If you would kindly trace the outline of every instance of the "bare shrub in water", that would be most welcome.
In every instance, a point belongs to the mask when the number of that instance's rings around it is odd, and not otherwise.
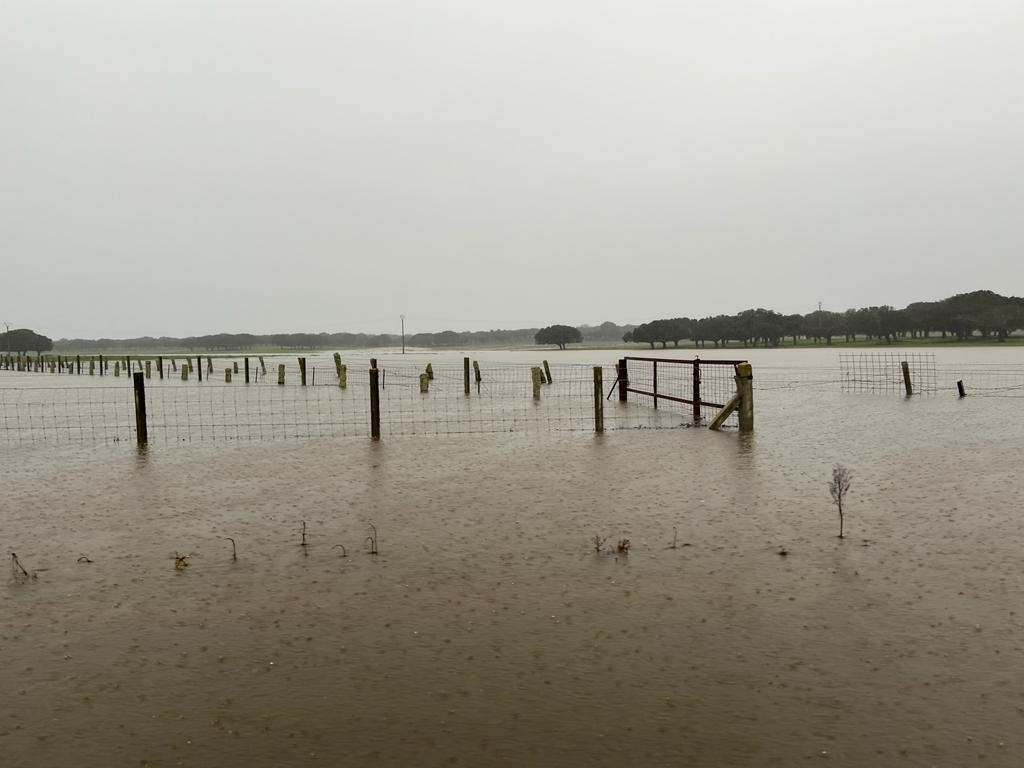
[[[832,499],[838,510],[840,526],[839,531],[839,538],[844,538],[844,512],[843,507],[844,501],[849,492],[851,483],[852,475],[842,464],[837,464],[833,466],[832,476],[832,480],[829,484],[829,488]]]

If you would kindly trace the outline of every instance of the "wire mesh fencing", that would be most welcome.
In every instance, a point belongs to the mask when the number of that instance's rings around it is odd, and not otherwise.
[[[935,354],[930,353],[871,352],[840,352],[840,379],[843,392],[863,394],[906,394],[903,366],[907,366],[913,393],[930,394],[937,391]]]
[[[615,385],[615,366],[601,366],[601,393],[596,392],[594,366],[552,365],[535,394],[533,367],[521,365],[487,366],[478,380],[472,375],[467,393],[465,371],[461,366],[435,366],[423,392],[423,368],[392,366],[379,370],[380,431],[383,436],[519,432],[595,431],[599,406],[603,430],[676,428],[689,421],[682,408],[651,408],[637,401],[620,403],[616,397],[606,399],[605,390]],[[307,385],[301,387],[298,366],[285,368],[285,385],[277,385],[277,371],[252,377],[250,383],[210,379],[151,378],[145,382],[146,420],[149,443],[322,438],[327,437],[368,437],[371,433],[370,372],[362,367],[348,370],[343,381],[332,368],[307,369]],[[0,386],[0,444],[13,445],[38,442],[115,442],[136,440],[135,403],[130,377],[60,379],[61,386],[44,386],[50,380],[40,374],[26,387]]]

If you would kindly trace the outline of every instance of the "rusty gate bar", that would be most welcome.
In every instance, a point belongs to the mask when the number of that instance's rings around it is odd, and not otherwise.
[[[619,400],[626,401],[628,392],[653,397],[655,409],[659,400],[663,400],[692,405],[692,414],[694,421],[701,421],[701,407],[723,408],[724,404],[706,400],[701,397],[701,382],[700,365],[728,365],[734,367],[747,361],[743,360],[703,360],[698,357],[691,359],[656,358],[628,356],[618,360],[618,378]],[[692,399],[658,393],[657,363],[679,364],[692,366],[692,377],[693,395]],[[632,361],[652,363],[653,372],[652,381],[652,391],[642,390],[629,385],[628,361]]]
[[[654,409],[658,409],[658,390],[657,367],[657,361],[653,361],[653,378],[652,382],[653,396],[653,405]]]
[[[700,373],[700,365],[699,356],[693,360],[692,385],[693,398],[692,411],[692,418],[695,423],[701,420]]]

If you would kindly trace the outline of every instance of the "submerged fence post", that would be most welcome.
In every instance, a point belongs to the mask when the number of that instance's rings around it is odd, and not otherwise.
[[[477,393],[480,394],[482,377],[481,376],[480,368],[478,362],[475,360],[473,361],[474,375],[476,385]]]
[[[347,388],[347,364],[340,364],[339,369],[339,388],[343,389]]]
[[[249,358],[245,356],[244,361],[244,383],[250,383],[250,377]]]
[[[333,354],[333,358],[337,374],[340,380],[341,372],[341,365],[342,365],[340,353],[336,352]]]
[[[120,376],[120,372],[121,366],[120,361],[115,361],[114,366],[114,374],[115,378]]]
[[[753,432],[754,426],[753,387],[752,378],[752,367],[749,362],[736,364],[736,379],[737,393],[740,397],[739,411],[738,415],[740,432]]]
[[[657,364],[656,359],[653,364],[652,380],[653,404],[654,409],[658,409],[658,387]]]
[[[142,372],[133,373],[133,379],[137,436],[137,442],[140,446],[145,445],[148,441],[144,376]]]
[[[145,366],[145,379],[151,379],[151,360],[146,360],[144,364]]]
[[[603,410],[603,404],[604,400],[603,393],[603,368],[599,364],[593,367],[594,387],[594,411],[595,433],[603,433],[604,429]]]
[[[380,413],[379,390],[379,374],[378,369],[374,366],[369,370],[370,388],[370,407],[371,429],[371,438],[376,441],[380,439]]]
[[[306,358],[300,357],[298,360],[300,372],[300,382],[301,386],[307,386],[306,362]]]
[[[910,374],[909,366],[907,361],[902,361],[901,366],[904,385],[906,396],[912,396],[913,392]]]
[[[225,370],[225,383],[231,383],[232,379],[232,368],[228,367]]]
[[[957,380],[957,386],[959,397],[962,398],[966,396],[963,380]]]
[[[75,360],[75,364],[77,372],[77,375],[81,375],[82,371],[81,363],[81,359],[80,355],[76,355]]]
[[[278,364],[278,385],[285,385],[285,364]]]
[[[161,380],[164,378],[163,361],[161,356],[157,356],[157,363],[158,375]]]
[[[420,393],[427,393],[429,390],[429,376],[425,373],[421,373],[419,376]]]
[[[627,360],[623,358],[618,361],[617,370],[618,398],[620,402],[627,402],[628,374]]]
[[[694,423],[699,423],[701,419],[701,399],[700,386],[701,382],[700,365],[699,356],[693,360],[692,387],[693,400],[692,407],[692,416]]]
[[[542,360],[543,367],[546,378],[546,383],[549,385],[553,383],[552,379],[549,365],[547,360]]]
[[[431,363],[427,363],[425,371],[429,380],[434,380],[434,375]]]
[[[470,361],[469,357],[464,357],[464,391],[465,395],[470,395],[470,377],[469,373],[470,367]]]
[[[99,375],[102,376],[104,375],[104,362],[103,355],[99,355]]]
[[[262,374],[265,378],[267,374],[266,367],[263,356],[257,356],[260,364]]]
[[[542,371],[540,367],[535,366],[531,368],[531,372],[533,393],[533,400],[540,400],[541,395]]]
[[[201,356],[196,356],[196,369],[197,377],[198,381],[202,382],[202,363]],[[191,368],[191,362],[190,365]]]
[[[183,362],[181,369],[181,381],[187,381],[189,377],[190,366],[187,362]]]

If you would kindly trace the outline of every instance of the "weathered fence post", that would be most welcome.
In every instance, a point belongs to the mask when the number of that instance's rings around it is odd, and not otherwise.
[[[342,364],[341,359],[340,353],[336,352],[333,354],[333,358],[337,374],[340,380],[341,373],[340,369]]]
[[[145,364],[145,375],[146,380],[151,378],[151,370],[152,368],[150,360],[146,360],[144,366]]]
[[[228,367],[225,370],[225,383],[231,383],[232,379],[232,368]]]
[[[95,375],[95,365],[96,361],[90,358],[89,363],[89,375]]]
[[[285,364],[278,364],[278,385],[285,385]]]
[[[958,379],[957,383],[957,387],[959,396],[961,398],[965,397],[966,394],[963,381]]]
[[[481,376],[480,368],[478,363],[475,359],[473,362],[474,372],[474,376],[476,385],[477,393],[480,394],[482,377]]]
[[[267,374],[266,367],[263,356],[257,356],[260,364],[262,374],[265,378]]]
[[[137,442],[140,446],[145,445],[148,441],[144,376],[143,372],[138,372],[133,375],[133,382],[136,420],[137,438]]]
[[[300,373],[300,383],[302,387],[307,385],[306,358],[302,357],[298,357],[298,361]]]
[[[909,366],[907,361],[902,361],[901,364],[902,373],[906,396],[912,396],[913,392],[910,373]]]
[[[464,391],[465,395],[470,395],[470,377],[469,373],[470,367],[470,361],[469,357],[464,357]]]
[[[603,394],[603,371],[602,366],[597,365],[593,367],[594,387],[594,410],[595,432],[600,434],[604,431],[603,408],[604,397]]]
[[[120,374],[120,370],[121,366],[120,361],[115,361],[114,366],[114,376],[119,378]]]
[[[82,371],[81,363],[81,359],[80,355],[76,355],[75,361],[75,365],[77,370],[77,375],[81,375]]]
[[[171,357],[171,371],[173,372],[177,372],[177,364],[175,358]]]
[[[196,356],[196,367],[197,379],[201,382],[203,378],[202,371],[202,363],[201,356]]]
[[[157,356],[157,364],[158,376],[161,381],[164,377],[164,369],[162,356]]]
[[[102,376],[104,375],[104,362],[103,355],[99,355],[99,375]]]
[[[189,371],[190,367],[187,362],[183,362],[181,369],[181,381],[187,381],[189,376]]]
[[[618,361],[617,375],[618,393],[618,398],[620,402],[627,402],[628,376],[627,359],[623,358]]]
[[[533,392],[533,400],[540,400],[541,392],[541,385],[543,377],[542,369],[536,366],[531,368],[531,372]]]
[[[740,398],[738,418],[740,432],[749,432],[754,430],[754,414],[752,368],[751,364],[747,362],[736,364],[736,379],[737,393]]]
[[[233,361],[232,362],[232,369],[234,374],[238,374],[239,370],[239,368],[237,360]]]
[[[342,363],[339,367],[339,388],[343,389],[347,388],[347,365]]]
[[[214,369],[211,356],[207,356],[207,372],[209,376],[212,376]]]
[[[426,373],[429,380],[434,380],[434,375],[431,362],[426,365]]]
[[[370,388],[370,407],[371,429],[371,436],[372,440],[380,440],[380,413],[379,390],[379,372],[375,365],[369,370]]]
[[[245,356],[244,361],[244,383],[250,383],[250,377],[249,358]]]
[[[652,373],[652,381],[653,405],[654,409],[658,409],[658,387],[657,364],[656,359],[652,364],[653,368]]]
[[[692,410],[692,418],[694,423],[699,423],[701,420],[701,398],[700,387],[701,383],[700,364],[699,356],[693,360],[692,385],[692,393],[693,397]]]
[[[546,378],[546,382],[548,385],[553,384],[549,365],[547,360],[543,360],[543,367]]]
[[[426,373],[422,373],[419,375],[420,393],[427,393],[429,389],[429,378]]]

